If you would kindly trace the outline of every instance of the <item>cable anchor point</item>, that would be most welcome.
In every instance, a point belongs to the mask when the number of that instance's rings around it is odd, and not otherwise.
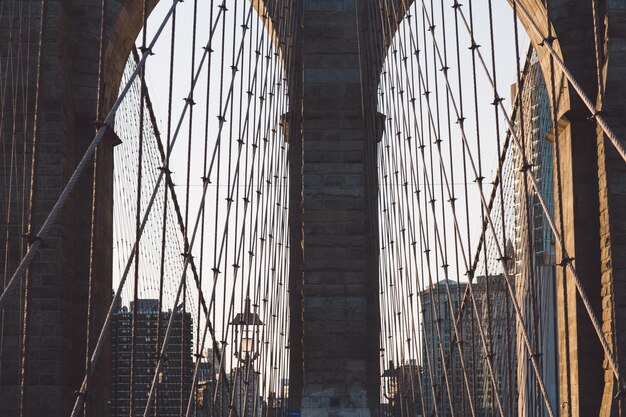
[[[553,43],[556,39],[557,38],[551,35],[550,35],[546,37],[545,37],[539,45],[541,46],[545,46],[546,44],[550,46],[552,46]]]
[[[601,116],[606,114],[607,113],[606,110],[596,110],[586,119],[591,120],[596,120],[598,116]]]
[[[142,46],[138,48],[142,55],[148,55],[150,56],[155,55],[155,54],[150,47],[144,46]]]
[[[25,234],[21,236],[26,239],[26,240],[30,246],[34,245],[36,242],[40,242],[40,246],[43,248],[47,247],[44,240],[38,235],[34,235],[30,233]]]

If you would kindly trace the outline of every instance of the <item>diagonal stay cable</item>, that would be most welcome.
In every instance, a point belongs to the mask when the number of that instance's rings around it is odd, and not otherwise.
[[[445,252],[441,246],[441,239],[439,235],[439,229],[437,223],[436,214],[434,210],[434,197],[433,192],[427,171],[423,168],[425,180],[427,183],[427,190],[430,197],[430,206],[433,213],[433,219],[436,237],[440,253],[446,265],[444,252]],[[434,129],[434,134],[439,138],[436,127],[436,123],[434,118],[432,109],[430,107],[430,101],[426,99],[427,105],[427,112],[430,126]],[[449,202],[452,204],[453,202],[445,168],[444,167],[440,148],[439,151],[439,162],[446,184],[447,191],[450,198]],[[424,152],[424,147],[419,130],[416,131],[420,144],[421,154],[423,163],[426,164]],[[420,83],[420,87],[427,89],[420,66],[418,66],[418,71]],[[420,236],[423,241],[427,239],[424,233],[423,226],[421,223],[421,209],[417,209],[420,211],[420,228],[421,234]],[[482,332],[482,328],[480,328],[481,332],[481,338],[486,354],[488,354],[486,340],[485,336]],[[495,379],[493,369],[489,368],[492,384],[495,384]],[[456,219],[456,214],[452,205],[457,234],[459,231]],[[408,83],[409,93],[412,98],[413,94],[411,87],[411,83]],[[463,248],[462,252],[467,268],[467,260],[465,256],[465,251]],[[473,297],[471,289],[467,288],[466,293]],[[430,266],[430,258],[427,254],[426,261]],[[448,276],[447,266],[444,270],[447,280]],[[449,289],[446,284],[447,295],[450,299]],[[414,104],[413,107],[414,119],[416,119]],[[481,320],[476,310],[475,312],[479,321]],[[501,407],[499,407],[501,416],[503,414]],[[453,319],[456,327],[458,321]],[[413,37],[411,35],[411,41],[414,41]],[[438,139],[435,143],[441,143]],[[451,300],[448,300],[450,305],[451,307]],[[435,316],[435,321],[439,320]],[[474,408],[471,405],[470,403],[470,408]],[[408,72],[406,76],[408,80]],[[478,252],[480,252],[480,248],[479,246]],[[444,359],[444,367],[446,367]],[[500,403],[498,397],[498,405]],[[437,415],[437,410],[434,411]],[[435,300],[431,300],[432,303]],[[436,405],[435,401],[434,405]]]
[[[184,241],[185,248],[188,246],[188,238],[185,233],[184,223],[182,213],[170,172],[166,170],[166,185],[168,188],[170,193],[176,216],[177,223]],[[158,150],[162,160],[166,160],[164,145],[159,131],[150,96],[146,88],[144,95],[145,103],[154,133]],[[190,261],[190,267],[197,287],[199,291],[199,297],[203,311],[209,321],[208,312],[203,292],[199,286],[199,277],[196,265],[192,257]],[[133,50],[134,57],[138,59],[138,54],[135,47]],[[209,323],[209,331],[213,332],[211,323]]]
[[[139,242],[135,241],[130,255],[108,311],[97,342],[93,352],[91,362],[95,364],[99,358],[104,345],[104,336],[110,326],[113,313],[113,309],[116,302],[120,298],[122,289],[126,280],[135,256],[135,249]],[[155,186],[149,201],[142,221],[139,230],[139,239],[141,237],[149,218],[149,215],[153,206],[166,170],[161,169]],[[186,100],[183,108],[174,134],[165,158],[169,159],[179,133],[187,110],[190,105],[190,101]],[[206,58],[209,52],[209,48],[207,46],[198,67],[192,88],[194,88],[198,80]],[[84,399],[82,395],[77,397],[71,416],[75,417],[82,406]],[[209,46],[214,33],[223,10],[220,9],[210,33]],[[124,89],[124,94],[128,91],[138,73],[136,68]],[[155,38],[151,43],[147,51],[144,52],[141,63],[145,61],[156,40]],[[85,392],[87,375],[86,375],[81,386],[80,392]],[[159,34],[163,29],[163,24],[159,29]],[[91,367],[92,373],[95,367]],[[221,124],[219,133],[221,135]],[[166,167],[168,162],[164,161]],[[117,99],[120,103],[122,99]],[[189,93],[191,95],[193,91]]]
[[[446,391],[451,392],[449,381],[447,361],[442,347],[442,337],[440,327],[440,320],[438,312],[438,308],[433,308],[437,303],[434,298],[433,291],[427,291],[430,297],[431,317],[433,321],[430,326],[434,326],[436,331],[439,349],[439,354],[441,357],[443,376],[445,380]],[[420,140],[420,146],[423,165],[423,173],[429,193],[431,197],[430,202],[434,202],[432,193],[433,193],[431,181],[430,181],[428,172],[426,169],[427,163],[423,152],[424,148],[421,138],[422,132],[421,134],[418,128],[415,132]],[[418,204],[420,231],[420,242],[426,242],[429,240],[424,231],[424,227],[421,212],[421,205]],[[407,85],[409,96],[413,97],[410,79],[406,65],[403,65],[407,81]],[[399,95],[405,94],[400,83],[401,78],[396,67],[395,69],[395,76],[398,80],[398,84],[395,88],[400,88]],[[432,130],[429,134],[439,135],[439,130],[435,124],[433,119],[431,117],[431,126]],[[428,248],[424,252],[426,255],[426,262],[428,266],[428,270],[432,272],[431,262]],[[448,394],[448,399],[450,402],[450,413],[454,413],[452,401],[452,396]],[[400,48],[403,56],[407,56],[405,54],[401,36],[400,37]],[[417,181],[411,160],[411,172],[415,183]],[[433,403],[435,415],[438,415],[437,407],[437,403],[436,399]],[[396,121],[401,118],[397,114],[398,110],[397,108],[394,113]],[[436,219],[433,217],[434,227],[438,228]],[[408,130],[409,128],[405,121],[403,129]],[[393,54],[397,56],[397,50],[394,46]],[[415,111],[415,107],[413,104],[412,110],[416,119]],[[398,134],[400,134],[401,127],[397,126]],[[418,290],[421,294],[422,292],[419,288],[419,278],[418,281]],[[443,387],[443,385],[431,384],[433,388],[435,385]],[[413,35],[411,32],[411,40],[414,41]],[[431,288],[435,288],[431,280]],[[433,398],[437,397],[434,391],[433,393]],[[421,77],[421,69],[418,69],[418,71]],[[409,214],[409,224],[412,224]],[[392,85],[391,89],[393,92],[394,88]],[[417,129],[417,126],[412,126],[416,129]],[[428,87],[424,85],[424,89]],[[403,109],[401,113],[405,113]],[[393,174],[397,175],[397,171]],[[412,232],[411,228],[408,232]],[[438,294],[436,299],[439,299]],[[395,167],[396,164],[392,162]],[[388,71],[384,72],[388,74]],[[421,87],[424,84],[420,84]],[[415,251],[415,246],[413,246],[413,247]],[[429,282],[430,280],[430,274],[429,276]],[[409,142],[407,138],[407,142]]]
[[[610,350],[586,295],[583,289],[576,271],[572,264],[568,259],[561,237],[556,228],[534,177],[531,172],[529,178],[534,189],[541,206],[546,214],[546,218],[554,234],[556,240],[565,255],[564,261],[569,267],[571,271],[577,288],[589,315],[603,348],[612,368],[617,380],[622,384],[615,360]],[[516,314],[521,317],[521,311],[517,302],[514,297],[514,293],[509,280],[509,275],[506,269],[506,262],[502,248],[495,232],[495,227],[489,214],[486,219],[493,234],[496,245],[496,249],[504,268],[504,275],[507,288],[511,296],[512,303]],[[522,326],[522,333],[523,341],[527,348],[531,353],[531,363],[536,376],[540,375],[536,358],[532,354],[532,350],[528,336],[524,328]],[[513,125],[501,101],[498,101],[506,121],[512,131],[512,136],[515,141],[518,152],[522,152],[522,158],[525,158],[521,149],[519,139],[513,131]],[[487,77],[491,84],[497,98],[497,93],[491,76],[482,56],[479,51],[478,55]],[[542,380],[538,378],[539,386],[546,401],[546,405],[550,414],[553,415],[552,407],[547,400],[547,392]],[[457,8],[470,35],[473,39],[473,34],[462,11],[457,6]],[[461,129],[462,139],[469,151],[469,146],[463,129]],[[471,152],[469,156],[473,171],[476,172],[476,168]],[[480,193],[481,204],[486,206],[486,202],[482,193]],[[451,89],[448,78],[446,77],[447,88]],[[458,110],[453,100],[454,107],[458,115]],[[433,39],[435,46],[437,41]]]
[[[454,417],[455,413],[453,403],[451,384],[450,380],[448,362],[444,351],[441,324],[441,319],[437,300],[440,298],[438,290],[432,292],[432,289],[437,287],[433,285],[430,250],[426,254],[426,261],[428,273],[428,277],[431,288],[428,292],[430,299],[431,317],[434,322],[430,325],[435,328],[437,336],[438,355],[441,359],[443,375],[445,382],[445,388],[449,395],[447,396],[450,407],[449,411],[452,417]],[[433,219],[432,217],[433,227],[438,231],[438,222],[434,207],[435,198],[429,175],[426,169],[426,162],[424,152],[424,147],[420,146],[422,159],[423,174],[426,182],[429,196],[430,196],[429,205],[432,209]],[[391,68],[395,77],[399,96],[402,98],[404,93],[402,81],[403,77],[407,82],[408,93],[413,97],[413,93],[407,65],[403,65],[405,78],[400,73],[397,65]],[[438,124],[430,117],[432,131],[429,129],[429,135],[434,135],[437,139],[434,143],[440,143],[439,139],[441,134]],[[429,239],[424,233],[424,227],[421,214],[421,207],[418,207],[421,237],[425,242]],[[403,56],[406,56],[405,52],[402,31],[397,36],[400,50]],[[406,121],[406,117],[399,117],[397,114],[399,110],[395,109],[395,116],[396,124],[400,118],[405,121],[403,128],[407,130]],[[421,66],[418,65],[418,72],[423,82]],[[394,46],[393,51],[393,55],[397,57],[398,49]],[[426,84],[421,85],[428,90],[428,79],[426,79]],[[420,141],[422,145],[420,132],[416,132]],[[398,134],[401,132],[401,126],[397,126]],[[435,252],[435,264],[439,253]],[[440,247],[440,254],[444,260],[443,252]],[[447,270],[444,270],[446,279],[448,279]],[[428,106],[430,112],[430,101],[427,99]],[[399,100],[403,102],[402,109],[404,113],[404,100]],[[392,3],[392,13],[396,13]],[[433,174],[431,164],[431,177]],[[412,32],[411,33],[411,41],[413,39]],[[435,399],[433,405],[437,404]],[[428,216],[426,222],[428,226]],[[415,111],[414,106],[411,107]],[[414,113],[414,121],[416,117]],[[401,59],[406,62],[404,58]]]
[[[520,9],[528,20],[533,31],[544,41],[543,45],[548,51],[572,86],[576,91],[583,102],[590,112],[592,116],[613,144],[624,161],[626,162],[626,148],[621,140],[617,136],[602,116],[600,111],[598,110],[577,80],[552,45],[554,39],[545,35],[538,26],[524,5],[520,0],[510,0],[515,2],[516,6]]]
[[[461,123],[460,126],[463,142],[467,149],[469,154],[471,166],[477,178],[479,177],[473,157],[471,153],[463,125]],[[521,316],[519,306],[516,301],[508,279],[508,275],[505,269],[505,280],[517,315]],[[452,103],[458,119],[460,117],[458,109],[446,72],[444,72],[445,79],[447,87],[451,95]],[[492,223],[490,214],[485,218],[488,221],[496,240],[497,248],[500,253],[500,259],[505,263],[493,224]],[[434,37],[434,32],[430,32],[433,39],[433,44],[441,65],[446,65],[443,64],[437,43]],[[526,331],[522,329],[524,341],[528,350],[532,352]],[[534,357],[531,358],[534,371],[540,380],[541,379],[539,371]],[[429,26],[432,26],[426,6],[422,0],[422,8],[425,16],[427,17]],[[478,183],[482,206],[488,207],[479,183]],[[454,208],[452,205],[453,210],[455,227],[456,232],[460,234]],[[540,386],[545,399],[547,400],[547,396],[545,390],[545,386],[541,380]],[[467,259],[464,254],[463,258],[467,269],[468,265]],[[553,415],[549,403],[546,404],[551,415]],[[429,114],[432,124],[432,113],[429,108]],[[444,173],[445,176],[445,168]]]
[[[511,144],[511,131],[507,129],[507,135],[503,144],[501,152],[498,161],[498,171],[494,180],[487,211],[489,213],[493,212],[492,211],[498,195],[498,190],[502,185],[502,168],[504,164],[508,150]],[[473,271],[477,269],[479,261],[481,249],[484,244],[486,236],[487,226],[484,221],[481,229],[481,233],[477,245],[473,262],[469,269]],[[469,289],[466,289],[462,297],[458,313],[458,320],[461,320],[463,316],[466,303],[469,296]],[[523,71],[521,78],[521,82],[523,83],[527,75],[527,68],[530,61],[530,57],[532,50],[531,46],[529,48],[525,68]],[[515,118],[519,108],[519,104],[517,98],[514,101],[514,107],[512,111],[512,118]],[[453,336],[453,341],[456,345],[456,338],[459,336],[455,333]]]
[[[205,180],[203,187],[200,203],[194,224],[194,226],[189,244],[188,252],[185,257],[182,273],[174,303],[177,304],[186,279],[186,273],[189,263],[190,253],[193,247],[204,209],[209,182]],[[171,315],[164,336],[160,355],[154,370],[154,374],[148,397],[144,411],[144,417],[146,417],[153,401],[155,389],[162,364],[166,346],[170,337],[173,320],[173,315]],[[236,181],[239,176],[240,169],[241,151],[242,147],[240,143],[235,169],[234,175],[227,206],[226,219],[225,223],[218,264],[221,263],[224,248],[224,244],[228,233],[228,220],[230,216],[232,205],[233,197],[236,187]],[[227,97],[223,111],[220,117],[220,129],[217,135],[217,144],[221,140],[222,128],[225,121],[223,115],[227,110],[233,96],[233,89],[236,72],[236,70],[242,55],[246,32],[244,29],[244,35],[241,41],[238,54],[233,66],[231,85]],[[246,21],[244,26],[249,27],[249,21],[254,10],[251,4]],[[203,177],[208,178],[213,165],[211,165],[208,172]],[[247,203],[244,207],[244,218],[245,218],[248,206]],[[249,195],[246,200],[250,200]]]
[[[245,121],[242,127],[241,138],[249,131],[250,110],[252,101],[252,95],[249,94],[245,115]],[[249,87],[250,90],[254,89],[257,84],[258,78],[258,67],[260,54],[257,54],[255,62],[254,70],[251,74],[252,83]],[[241,257],[241,251],[243,247],[243,241],[245,237],[244,229],[243,231],[242,229],[240,239],[239,252],[235,261],[235,265],[238,265],[239,260]],[[259,139],[260,129],[257,128],[257,136],[253,147],[255,150],[252,157],[253,159],[252,163],[254,164],[254,159],[256,155],[257,144]],[[191,409],[192,394],[190,393],[187,404],[187,408],[186,415],[188,416]],[[247,208],[249,200],[250,202],[249,196],[251,189],[246,190],[246,196],[244,199]],[[197,377],[198,367],[199,363],[196,363],[192,385],[194,384]],[[270,75],[268,71],[265,76],[264,86],[267,86]],[[219,351],[216,341],[214,339],[214,350]],[[260,41],[263,42],[265,37],[265,31]],[[222,363],[222,358],[217,358],[220,363]],[[230,387],[227,387],[228,392],[230,393]],[[202,346],[204,346],[204,336],[203,338]],[[263,108],[263,100],[260,107]],[[245,217],[247,210],[243,212]],[[251,181],[253,175],[251,170]],[[213,300],[213,294],[210,299]],[[269,92],[271,96],[273,93]],[[237,267],[236,272],[237,274],[238,269]],[[214,292],[215,288],[211,291]],[[233,184],[233,190],[235,188]],[[210,309],[212,305],[208,307]]]
[[[506,262],[490,213],[488,213],[485,217],[493,234],[499,258],[504,268],[504,280],[511,299],[516,314],[521,320],[522,316],[521,311],[513,290],[509,281],[509,276],[506,266]],[[531,356],[531,363],[534,371],[550,416],[553,417],[554,413],[548,398],[546,388],[539,370],[536,358],[533,353],[529,338],[525,328],[521,327],[522,338],[525,345]],[[470,149],[464,127],[460,124],[461,137],[462,141],[468,152],[469,161],[473,172],[478,180],[479,176],[473,155]],[[446,87],[450,93],[453,106],[458,119],[460,117],[456,101],[453,94],[449,79],[445,71],[444,78],[446,83]],[[444,65],[434,33],[435,32],[431,32],[432,40],[440,65]],[[487,204],[481,187],[477,180],[477,185],[479,189],[479,195],[482,206],[486,208]],[[499,101],[514,138],[517,139],[513,132],[513,127],[508,119],[506,111],[503,107],[501,101]],[[431,20],[423,0],[421,4],[429,25],[431,25]],[[482,56],[479,54],[484,68],[486,69]],[[456,224],[456,216],[454,216],[455,222],[455,227],[458,233],[458,227]],[[463,15],[465,26],[470,30]],[[467,257],[463,256],[467,268]],[[472,32],[470,31],[470,36],[474,39]],[[460,10],[460,5],[454,9]]]
[[[33,242],[26,254],[22,259],[11,278],[0,295],[0,309],[4,308],[10,292],[21,279],[30,264],[39,250],[43,245],[45,239],[61,213],[70,196],[74,190],[92,158],[96,149],[104,137],[107,130],[113,122],[116,112],[129,90],[132,83],[139,74],[144,66],[147,59],[151,54],[150,50],[153,48],[177,6],[182,0],[175,0],[161,23],[150,44],[148,49],[144,52],[140,61],[128,82],[118,97],[98,131],[81,159],[69,180],[43,224],[37,235],[32,237]]]
[[[528,176],[531,182],[533,188],[557,243],[563,254],[563,258],[562,262],[566,263],[570,270],[576,287],[594,327],[605,354],[608,360],[616,379],[623,388],[624,382],[620,376],[616,360],[602,331],[601,326],[593,309],[576,270],[567,252],[562,237],[558,231],[535,177],[531,172]],[[478,55],[485,72],[487,78],[494,90],[494,94],[498,94],[493,83],[493,80],[487,68],[481,53],[478,50]],[[513,124],[506,110],[501,102],[499,102],[505,120],[512,132],[513,130]],[[525,163],[525,158],[521,144],[517,134],[512,133],[512,137],[515,142],[517,151],[522,153],[522,157]],[[465,25],[468,30],[467,22],[463,13],[459,7],[459,12]],[[618,150],[623,151],[623,146],[620,150],[619,141],[616,137],[617,142],[613,142]],[[596,115],[599,124],[604,130],[604,126],[600,122],[600,116]],[[605,132],[610,137],[608,126]],[[569,82],[575,83],[572,77]],[[564,73],[568,68],[563,67]],[[582,90],[579,93],[585,94]],[[554,61],[558,61],[558,56]],[[585,99],[581,94],[581,99]],[[517,4],[519,0],[515,0]],[[502,249],[498,246],[498,250]],[[623,158],[626,153],[623,153]]]

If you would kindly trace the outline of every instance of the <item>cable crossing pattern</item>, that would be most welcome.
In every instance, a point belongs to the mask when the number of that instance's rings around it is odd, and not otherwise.
[[[134,11],[122,5],[121,17],[139,22],[126,45],[110,33],[115,7],[107,0],[92,1],[95,12],[49,0],[0,2],[0,89],[2,289],[0,296],[0,394],[2,415],[25,417],[41,411],[41,387],[60,389],[51,402],[63,402],[68,416],[309,417],[302,403],[302,368],[294,369],[290,349],[302,349],[303,292],[291,285],[300,279],[305,283],[302,230],[310,202],[303,198],[306,147],[304,93],[324,99],[322,91],[305,90],[302,43],[307,13],[318,10],[358,10],[361,95],[367,94],[370,80],[376,80],[376,109],[361,109],[379,118],[363,121],[366,131],[381,133],[375,148],[375,183],[362,182],[377,194],[377,218],[365,219],[377,233],[380,366],[379,417],[572,416],[580,405],[569,403],[577,389],[578,337],[588,338],[597,356],[586,366],[601,377],[604,416],[623,410],[624,379],[618,346],[621,341],[615,315],[605,309],[615,299],[613,250],[619,251],[618,196],[598,209],[598,230],[610,229],[609,238],[593,237],[600,278],[592,276],[579,242],[579,216],[589,197],[579,197],[571,168],[576,139],[593,133],[598,166],[591,167],[598,205],[609,199],[607,172],[623,172],[626,155],[622,128],[606,106],[610,32],[602,18],[608,6],[601,0],[588,0],[584,14],[594,76],[584,78],[564,55],[571,47],[555,35],[554,0],[543,0],[540,17],[526,0],[447,0],[311,1],[281,0],[137,1]],[[60,20],[91,14],[98,25],[72,43],[92,42],[89,59],[59,46],[78,31],[54,32]],[[570,336],[573,317],[584,322],[589,334]],[[331,399],[329,415],[340,412]]]

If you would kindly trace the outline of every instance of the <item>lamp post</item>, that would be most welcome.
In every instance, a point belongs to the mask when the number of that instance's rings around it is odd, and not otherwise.
[[[264,325],[257,313],[251,311],[251,301],[248,296],[245,300],[244,311],[236,315],[228,325],[235,326],[235,356],[241,363],[252,363],[258,356],[258,349],[255,349],[255,343],[259,345],[258,334],[259,326]]]
[[[242,417],[256,417],[254,411],[254,406],[258,400],[256,392],[258,391],[257,374],[254,369],[254,362],[259,356],[258,348],[259,342],[259,327],[264,324],[256,312],[251,311],[251,301],[249,297],[245,298],[244,311],[236,315],[229,325],[235,326],[235,350],[234,355],[240,364],[234,370],[236,389],[235,403],[238,407],[238,415]]]
[[[392,360],[390,360],[389,363],[388,368],[383,372],[382,377],[384,379],[383,388],[383,395],[388,401],[388,411],[390,416],[395,416],[395,402],[398,392],[398,388],[397,371]]]

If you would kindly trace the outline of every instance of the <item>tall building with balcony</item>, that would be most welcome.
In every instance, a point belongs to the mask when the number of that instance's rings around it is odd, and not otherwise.
[[[188,402],[193,374],[192,345],[192,321],[191,314],[177,309],[173,312],[158,312],[158,300],[150,299],[139,299],[137,303],[137,316],[135,320],[135,379],[133,394],[133,410],[130,414],[131,379],[132,321],[133,303],[129,308],[121,307],[113,316],[111,328],[112,359],[111,366],[111,417],[143,416],[149,391],[153,380],[158,354],[157,344],[163,341],[168,321],[173,314],[171,333],[165,351],[165,357],[158,378],[156,395],[152,410],[156,409],[156,415],[163,417],[178,417],[185,412]]]
[[[515,262],[516,294],[524,320],[523,324],[528,334],[534,355],[537,359],[542,380],[545,384],[552,409],[558,411],[558,372],[555,285],[555,257],[554,240],[548,222],[548,218],[540,202],[539,195],[543,198],[550,216],[554,216],[554,173],[551,107],[547,88],[536,53],[532,52],[526,64],[521,89],[517,84],[512,87],[512,96],[517,98],[518,109],[515,119],[515,131],[522,148],[513,148],[515,165],[518,171],[514,180],[515,222]],[[521,329],[518,322],[517,353],[518,357],[517,380],[519,392],[518,413],[520,417],[534,416],[543,417],[548,413],[543,396],[540,392],[535,373],[531,365],[530,356],[521,337]],[[529,169],[537,182],[539,193],[532,187],[529,180],[524,180],[520,150],[525,154]]]

